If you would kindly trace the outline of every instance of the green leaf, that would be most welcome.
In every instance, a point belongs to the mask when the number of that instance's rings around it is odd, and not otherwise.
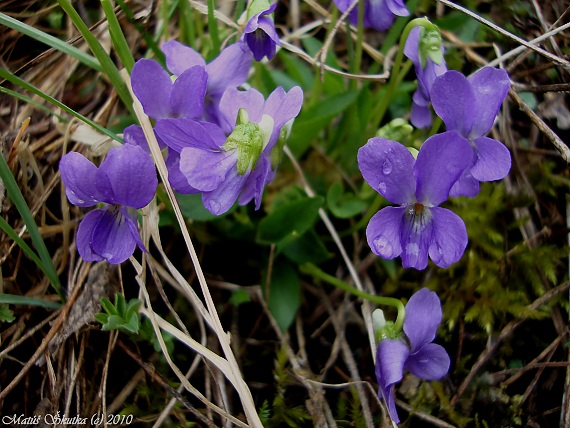
[[[108,298],[104,297],[100,299],[100,303],[103,309],[110,315],[118,315],[119,313],[115,307]]]
[[[257,238],[258,242],[267,244],[276,243],[285,244],[300,236],[312,226],[318,214],[318,210],[322,207],[323,201],[323,197],[316,197],[312,198],[306,197],[282,205],[275,209],[266,217],[260,221],[258,229]]]
[[[321,239],[314,230],[310,229],[298,238],[284,245],[277,245],[277,251],[281,252],[291,260],[297,264],[311,263],[318,264],[330,258],[331,254],[327,250]]]
[[[6,322],[10,323],[14,321],[15,319],[13,312],[10,310],[7,304],[0,304],[0,322]]]
[[[273,267],[273,272],[269,288],[268,305],[269,310],[276,321],[280,329],[284,332],[288,330],[295,317],[300,304],[301,287],[299,277],[295,267],[287,261],[277,259]]]
[[[233,292],[231,297],[230,298],[230,303],[235,306],[237,307],[240,305],[251,301],[251,299],[249,295],[245,290],[241,289],[238,289]]]
[[[355,195],[350,193],[344,193],[342,183],[336,182],[332,184],[327,193],[327,204],[331,212],[338,218],[350,218],[360,213],[367,208],[368,203],[359,198]]]
[[[313,139],[337,116],[353,104],[359,92],[352,91],[327,97],[313,106],[303,111],[295,121],[289,141],[288,145],[295,155],[299,157],[308,149]]]

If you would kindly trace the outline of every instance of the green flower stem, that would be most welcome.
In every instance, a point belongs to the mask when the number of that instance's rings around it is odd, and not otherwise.
[[[379,126],[386,112],[395,92],[400,75],[400,70],[404,54],[404,48],[409,34],[412,29],[417,26],[422,26],[427,29],[432,29],[436,26],[430,22],[427,18],[416,18],[409,22],[404,29],[401,36],[398,49],[390,75],[387,92],[380,102],[374,109],[371,115],[374,133]]]
[[[401,331],[405,317],[405,308],[403,303],[399,299],[388,297],[383,297],[374,295],[361,291],[354,287],[339,279],[324,272],[312,263],[307,263],[299,267],[302,272],[309,275],[314,278],[322,280],[353,295],[380,305],[396,307],[397,311],[397,318],[394,325],[397,331]]]

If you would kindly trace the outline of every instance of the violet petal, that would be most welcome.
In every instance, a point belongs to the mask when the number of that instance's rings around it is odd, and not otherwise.
[[[217,150],[225,139],[225,135],[221,129],[215,125],[191,119],[183,118],[177,118],[175,119],[164,119],[157,122],[155,126],[155,132],[169,148],[177,152],[181,152],[186,147],[191,147],[200,148],[206,150]],[[212,138],[217,138],[217,141]]]
[[[384,339],[379,344],[377,348],[376,363],[375,372],[380,391],[387,405],[390,416],[396,423],[399,423],[399,418],[396,410],[394,392],[393,388],[395,384],[401,381],[403,377],[404,364],[409,354],[408,346],[398,340]]]
[[[400,234],[404,215],[406,207],[386,207],[382,209],[371,218],[366,230],[367,241],[373,253],[380,256],[385,259],[392,259],[398,256],[402,253],[401,239]]]
[[[236,87],[242,84],[247,80],[249,71],[253,60],[251,52],[245,48],[243,42],[237,42],[223,49],[219,56],[206,66],[206,70],[208,74],[208,92],[210,96],[222,95],[223,91],[228,87]]]
[[[301,88],[296,85],[287,92],[281,87],[276,88],[269,96],[265,103],[263,113],[272,117],[274,121],[274,125],[268,146],[269,151],[277,141],[282,127],[288,122],[299,114],[303,101],[303,92]]]
[[[186,177],[190,186],[201,191],[209,192],[215,190],[226,178],[230,170],[234,167],[237,162],[238,156],[237,150],[230,151],[220,150],[212,151],[189,147],[183,149],[180,154],[180,170]]]
[[[180,170],[179,164],[180,162],[180,154],[174,151],[169,151],[168,155],[166,159],[166,164],[168,171],[168,180],[171,185],[176,192],[183,194],[192,194],[199,193],[199,191],[191,186],[190,185],[187,178]]]
[[[498,141],[487,137],[479,137],[474,140],[476,151],[476,160],[474,165],[471,169],[471,173],[476,180],[483,181],[491,181],[503,179],[509,172],[511,165],[511,157],[509,151],[505,145]]]
[[[206,92],[207,82],[208,76],[203,66],[195,66],[185,71],[174,81],[170,103],[171,107],[172,116],[179,117],[194,118],[200,116],[204,111],[204,100]]]
[[[400,143],[382,138],[375,137],[368,140],[366,144],[359,149],[357,157],[359,168],[364,178],[371,187],[382,195],[389,201],[396,204],[412,203],[415,199],[415,189],[416,185],[413,173],[414,164],[415,160],[410,151]]]
[[[131,73],[131,83],[133,92],[141,103],[146,114],[150,117],[156,120],[171,116],[170,103],[170,97],[172,89],[172,82],[169,75],[158,62],[148,59],[141,59],[135,63]]]
[[[203,201],[204,207],[214,215],[220,215],[228,211],[233,205],[237,199],[248,177],[248,173],[242,175],[229,173],[224,182],[215,190],[211,192],[207,192],[203,193]]]
[[[103,209],[97,209],[87,213],[79,225],[76,236],[76,243],[77,249],[82,259],[87,262],[96,262],[104,260],[104,258],[92,251],[93,234],[96,227],[107,211]]]
[[[462,257],[468,242],[468,237],[465,224],[461,218],[450,210],[439,207],[435,207],[430,209],[432,213],[433,234],[431,243],[429,247],[429,256],[436,265],[442,268],[445,268],[456,262]]]
[[[437,206],[448,199],[450,189],[466,168],[472,166],[474,152],[468,140],[455,131],[449,131],[441,134],[437,134],[427,139],[420,149],[414,168],[414,174],[417,179],[417,187],[416,191],[417,201],[425,205]]]
[[[409,12],[403,0],[385,0],[387,6],[391,13],[398,16],[409,16]]]
[[[408,356],[405,367],[413,374],[418,377],[429,381],[438,380],[442,378],[448,373],[450,365],[450,359],[446,350],[440,345],[429,343],[416,353]]]
[[[82,155],[76,152],[71,152],[64,155],[60,160],[59,167],[61,178],[66,188],[65,190],[68,200],[74,205],[81,207],[89,207],[95,205],[103,199],[97,190],[96,179],[98,169],[94,164]]]
[[[246,91],[240,91],[235,88],[230,87],[223,93],[220,103],[220,112],[222,116],[222,127],[227,134],[231,133],[235,126],[239,109],[242,108],[246,110],[248,114],[250,122],[258,123],[261,119],[263,112],[265,100],[264,96],[258,91],[254,89],[250,89]]]
[[[154,197],[158,182],[154,163],[147,153],[139,146],[127,144],[110,150],[99,168],[97,179],[97,186],[101,192],[106,194],[105,202],[122,205],[139,209],[147,205]]]
[[[120,264],[129,258],[133,253],[136,245],[136,241],[133,237],[130,229],[125,218],[121,212],[117,210],[106,210],[93,230],[93,237],[91,247],[92,251],[105,259],[112,264]]]
[[[459,72],[454,70],[450,70],[435,79],[430,91],[430,95],[433,107],[438,116],[444,121],[448,131],[456,130],[463,136],[467,136],[471,130],[475,117],[474,110],[476,106],[476,96],[469,82],[465,76]]]
[[[406,313],[403,329],[410,342],[412,355],[418,351],[426,345],[434,340],[440,323],[442,319],[442,312],[440,300],[436,293],[431,291],[427,288],[422,288],[411,296],[405,307]]]
[[[163,44],[161,49],[166,57],[166,64],[169,70],[175,75],[180,76],[185,71],[195,66],[206,66],[206,63],[202,56],[192,48],[174,40],[171,40]]]
[[[454,197],[462,197],[460,196],[472,197],[476,196],[480,190],[480,186],[479,181],[472,176],[470,168],[467,168],[455,183],[452,187],[450,191],[449,196]]]
[[[426,269],[428,262],[428,250],[432,237],[432,216],[429,208],[425,207],[416,213],[415,207],[409,206],[404,208],[404,215],[400,232],[400,240],[402,248],[401,258],[402,264],[405,268],[414,268],[419,270]]]
[[[475,103],[471,108],[474,112],[473,124],[469,136],[474,138],[482,136],[489,131],[508,92],[510,87],[510,78],[505,70],[490,67],[483,67],[467,79],[472,88],[475,98]]]

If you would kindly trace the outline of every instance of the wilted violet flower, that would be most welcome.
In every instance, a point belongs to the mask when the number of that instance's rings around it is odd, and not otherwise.
[[[389,29],[392,25],[396,16],[408,16],[409,12],[405,5],[404,0],[364,0],[364,19],[363,24],[365,28],[372,28],[379,31],[383,31]],[[334,0],[335,5],[343,14],[350,7],[354,0]],[[349,15],[350,22],[354,25],[358,25],[358,6],[356,6]]]
[[[416,26],[410,32],[406,41],[404,53],[413,63],[417,77],[417,83],[418,87],[413,96],[412,101],[411,123],[418,128],[425,128],[430,126],[432,121],[432,115],[429,106],[431,88],[437,76],[444,74],[448,70],[442,55],[439,63],[434,62],[431,56],[420,53],[420,36],[423,31],[424,34],[427,30],[420,26]],[[443,46],[441,43],[441,38],[439,38],[439,46],[437,47],[443,54]]]
[[[242,39],[247,45],[253,54],[256,61],[260,61],[265,57],[272,59],[276,52],[276,46],[280,45],[280,40],[275,28],[275,24],[271,15],[277,7],[277,3],[270,5],[268,1],[264,0],[253,0],[248,7],[247,14],[247,21]]]
[[[405,308],[406,313],[403,328],[406,337],[399,339],[382,339],[378,345],[377,351],[375,372],[379,386],[379,395],[383,397],[387,405],[391,417],[394,422],[399,423],[399,419],[396,409],[395,402],[394,385],[402,380],[405,368],[417,377],[427,380],[438,380],[447,374],[450,366],[450,357],[442,346],[432,343],[435,338],[438,327],[442,319],[442,311],[440,301],[436,293],[424,288],[411,296]]]
[[[460,259],[466,247],[468,240],[465,224],[455,213],[437,206],[447,200],[451,187],[463,172],[472,162],[473,152],[467,141],[455,132],[435,135],[426,140],[420,150],[416,160],[409,150],[400,143],[382,138],[371,138],[358,152],[358,165],[363,176],[369,185],[397,207],[385,207],[371,218],[366,231],[368,243],[374,253],[386,259],[391,259],[401,255],[403,266],[424,269],[427,265],[429,256],[435,264],[446,268]]]
[[[179,170],[181,175],[185,177],[189,188],[201,193],[205,208],[214,214],[219,215],[229,210],[236,200],[243,206],[254,198],[257,210],[260,205],[264,187],[273,177],[275,173],[271,160],[271,153],[278,141],[284,125],[299,114],[303,98],[302,90],[298,87],[292,88],[287,94],[280,86],[265,101],[262,94],[254,89],[239,91],[234,88],[228,88],[222,97],[220,105],[221,128],[209,123],[186,119],[168,119],[159,121],[155,128],[156,132],[171,149],[180,153]]]
[[[97,167],[82,155],[75,152],[68,153],[62,157],[59,166],[61,177],[66,189],[66,195],[71,203],[80,207],[90,207],[104,202],[104,207],[93,210],[86,215],[79,226],[76,238],[78,252],[83,259],[88,262],[107,260],[110,264],[120,264],[133,254],[136,244],[141,250],[146,251],[138,233],[137,210],[147,205],[154,197],[158,182],[153,162],[147,153],[140,147],[130,144],[126,144],[110,150],[101,165]]]
[[[451,70],[436,78],[431,89],[431,99],[434,110],[444,122],[448,131],[457,131],[453,138],[457,138],[470,142],[475,153],[472,163],[451,190],[450,196],[475,196],[479,191],[479,181],[492,181],[504,178],[510,170],[511,160],[509,151],[501,142],[484,136],[489,131],[510,87],[510,80],[505,70],[489,67],[484,67],[468,78],[456,71]],[[451,134],[446,138],[452,138]]]
[[[207,64],[202,56],[193,49],[173,40],[162,44],[162,50],[166,57],[166,63],[169,70],[176,76],[181,76],[188,70],[196,66],[205,67],[207,79],[205,102],[205,112],[204,119],[219,125],[219,102],[225,90],[230,87],[236,88],[246,82],[253,59],[252,54],[242,42],[235,43],[226,47],[214,60]]]
[[[206,84],[208,76],[203,66],[195,66],[186,70],[173,81],[168,73],[158,62],[148,59],[141,59],[135,63],[131,73],[131,84],[134,93],[141,103],[146,114],[156,120],[173,117],[188,117],[192,118],[199,117],[204,111],[204,98],[206,90]]]

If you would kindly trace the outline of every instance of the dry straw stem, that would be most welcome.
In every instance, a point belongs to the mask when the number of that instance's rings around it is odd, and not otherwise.
[[[212,319],[212,326],[217,336],[227,361],[223,359],[210,351],[205,356],[211,357],[215,356],[219,358],[211,361],[222,370],[236,389],[240,397],[248,422],[254,427],[262,427],[251,393],[241,374],[238,364],[230,345],[229,335],[224,330],[222,326],[194,247],[173,190],[168,181],[168,172],[149,119],[145,114],[140,103],[133,94],[133,107],[144,132],[152,155],[171,203],[192,261],[205,299],[208,312]],[[124,70],[123,77],[130,88],[130,80],[128,74]],[[192,341],[201,347],[199,343],[190,338],[184,336],[184,339]],[[223,360],[229,367],[219,366]],[[160,333],[158,335],[159,341],[162,342]],[[180,372],[179,377],[185,379]]]

